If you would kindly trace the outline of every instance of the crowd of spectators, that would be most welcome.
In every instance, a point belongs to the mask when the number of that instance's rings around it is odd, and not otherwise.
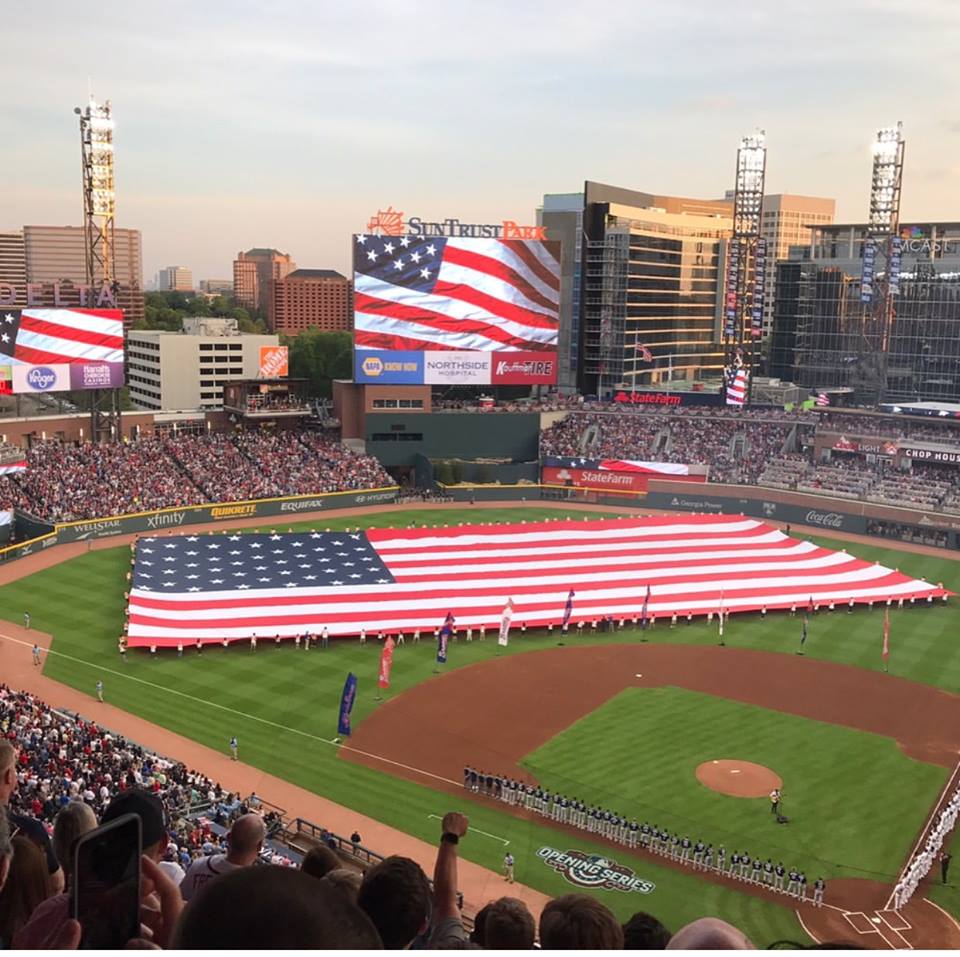
[[[598,897],[569,893],[548,901],[537,920],[520,899],[504,895],[478,909],[472,928],[464,920],[458,886],[459,845],[471,839],[468,817],[455,811],[442,817],[432,881],[413,859],[393,854],[359,873],[322,842],[303,857],[298,866],[263,851],[269,836],[269,818],[258,813],[253,796],[244,804],[202,775],[150,753],[84,719],[55,712],[33,696],[0,686],[0,813],[0,946],[4,949],[78,949],[91,928],[70,918],[70,885],[77,838],[125,814],[137,815],[142,835],[140,933],[127,947],[170,949],[533,949],[538,941],[542,949],[753,949],[754,945],[738,928],[713,918],[698,919],[673,933],[653,916],[639,911],[623,925]],[[205,799],[211,819],[230,826],[224,840],[201,822],[171,824],[183,806]]]
[[[392,480],[375,458],[360,454],[319,433],[246,431],[233,434],[216,433],[167,435],[114,444],[43,442],[28,450],[28,470],[3,479],[0,506],[17,506],[51,521],[79,520],[173,507],[300,494],[324,493],[389,485]]]
[[[749,417],[745,420],[733,415],[712,413],[722,410],[710,410],[710,414],[635,414],[597,413],[571,414],[541,433],[541,456],[627,459],[709,466],[709,480],[719,482],[755,482],[771,457],[781,453],[794,424],[777,418]]]
[[[842,412],[826,412],[820,416],[820,431],[835,432],[852,435],[868,435],[891,439],[908,439],[956,446],[960,446],[960,426],[952,420],[942,422],[935,425],[901,416],[877,415]]]

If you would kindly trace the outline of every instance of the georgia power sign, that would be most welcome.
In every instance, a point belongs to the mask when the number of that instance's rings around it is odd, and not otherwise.
[[[537,852],[537,856],[547,865],[562,875],[566,881],[580,888],[613,890],[649,894],[654,890],[656,885],[652,882],[637,876],[633,870],[611,859],[598,855],[591,855],[575,850],[560,851],[550,847],[541,847]]]

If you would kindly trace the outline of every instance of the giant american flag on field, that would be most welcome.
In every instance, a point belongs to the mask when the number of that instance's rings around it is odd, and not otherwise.
[[[39,308],[0,309],[0,365],[25,364],[34,365],[76,363],[123,363],[123,313],[119,310],[104,310],[73,308]]]
[[[562,623],[572,590],[577,594],[571,619],[639,617],[646,604],[648,617],[714,613],[722,603],[726,614],[751,610],[874,602],[943,596],[942,588],[810,542],[795,540],[761,521],[740,516],[692,515],[619,519],[338,532],[169,536],[143,538],[138,542],[130,594],[128,635],[130,646],[157,645],[296,635],[328,628],[331,635],[422,630],[431,635],[452,612],[458,627],[498,627],[506,601],[513,599],[513,621],[531,626]]]
[[[361,235],[354,237],[354,294],[355,344],[358,349],[399,350],[557,351],[560,275],[559,243],[551,241]]]

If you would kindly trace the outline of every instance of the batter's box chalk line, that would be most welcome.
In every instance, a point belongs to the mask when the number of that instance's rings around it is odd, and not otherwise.
[[[509,846],[510,841],[496,835],[491,834],[480,829],[476,828],[471,825],[469,828],[469,833],[474,833],[482,835],[500,842],[505,846]],[[427,815],[428,819],[443,820],[442,816],[431,813]]]

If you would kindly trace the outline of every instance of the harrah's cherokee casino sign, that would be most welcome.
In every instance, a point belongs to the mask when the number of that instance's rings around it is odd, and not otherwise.
[[[464,223],[454,217],[430,222],[388,207],[370,218],[365,233],[353,236],[355,382],[388,385],[551,385],[556,383],[561,281],[560,243],[546,238],[545,227],[524,225],[508,220],[498,223]]]

